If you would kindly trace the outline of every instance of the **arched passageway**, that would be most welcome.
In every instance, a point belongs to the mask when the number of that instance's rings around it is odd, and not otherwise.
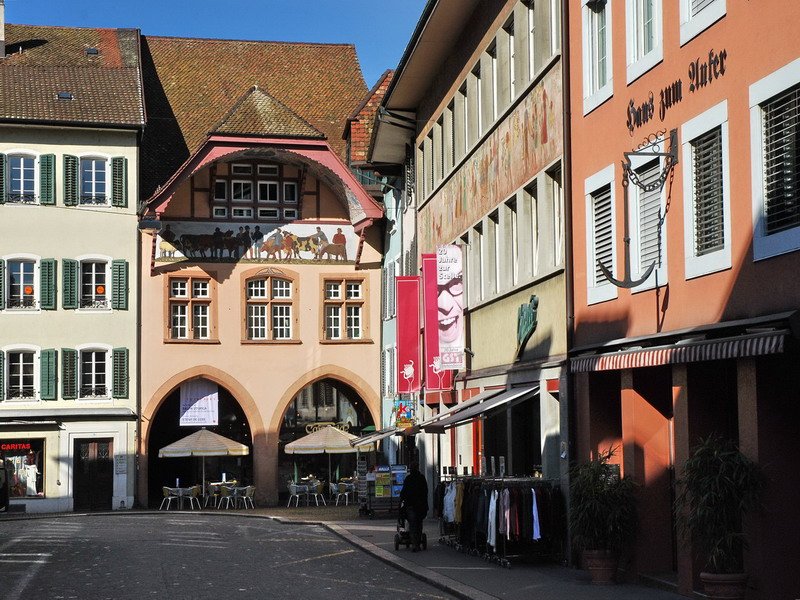
[[[154,415],[150,427],[147,446],[148,466],[148,502],[150,507],[157,507],[161,499],[163,486],[174,486],[179,479],[181,487],[201,482],[202,458],[158,458],[159,449],[198,430],[200,427],[187,427],[179,425],[180,409],[180,385],[165,398]],[[218,425],[205,427],[209,430],[248,446],[252,452],[246,457],[209,457],[205,459],[207,480],[217,480],[224,475],[227,480],[233,479],[246,484],[254,483],[253,456],[253,438],[251,428],[243,409],[229,390],[219,384]]]
[[[351,386],[332,378],[324,378],[305,386],[291,401],[284,412],[280,427],[278,459],[278,481],[284,483],[298,476],[302,477],[312,474],[324,480],[328,479],[328,456],[323,454],[305,455],[289,455],[284,452],[285,445],[306,435],[319,426],[333,425],[354,435],[360,435],[365,427],[374,427],[373,418],[365,402]],[[333,477],[351,475],[356,467],[356,454],[332,455]],[[285,491],[285,484],[279,490],[282,495]]]

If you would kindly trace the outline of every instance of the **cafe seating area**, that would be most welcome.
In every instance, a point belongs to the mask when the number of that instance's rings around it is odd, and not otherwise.
[[[188,487],[162,487],[163,498],[158,510],[169,510],[174,500],[177,510],[183,510],[187,500],[190,510],[205,508],[224,509],[254,509],[255,486],[240,486],[237,481],[228,481],[226,482],[212,482],[207,484],[204,493],[202,485],[196,485]],[[201,508],[201,497],[203,501]]]
[[[306,506],[327,506],[327,502],[323,492],[325,486],[323,482],[314,478],[303,478],[296,481],[289,481],[287,485],[289,493],[287,508],[293,504],[298,507],[302,504]],[[346,478],[336,483],[328,483],[328,499],[338,505],[341,500],[345,505],[355,501],[356,489],[356,481],[351,478]]]

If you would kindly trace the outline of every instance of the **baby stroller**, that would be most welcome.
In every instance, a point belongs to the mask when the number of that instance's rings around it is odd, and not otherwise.
[[[397,551],[402,544],[408,549],[411,545],[411,539],[410,530],[408,526],[406,507],[404,501],[399,507],[397,524],[396,528],[397,532],[394,537],[394,549]],[[421,533],[420,546],[423,550],[427,550],[427,536],[425,532]]]

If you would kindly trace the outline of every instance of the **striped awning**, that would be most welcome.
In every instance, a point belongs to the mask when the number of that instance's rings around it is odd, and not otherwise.
[[[581,356],[571,359],[571,372],[585,372],[628,369],[695,362],[760,356],[784,352],[784,338],[788,333],[787,329],[749,334],[733,337],[672,344],[665,346],[638,349],[588,356]]]

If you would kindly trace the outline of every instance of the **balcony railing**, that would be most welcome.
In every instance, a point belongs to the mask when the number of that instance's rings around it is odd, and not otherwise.
[[[106,386],[102,385],[97,385],[93,386],[81,386],[80,391],[80,398],[104,398],[108,397],[108,390]]]
[[[6,195],[6,204],[38,204],[39,200],[35,194],[29,193],[11,193]]]
[[[103,298],[94,298],[86,297],[80,299],[80,308],[85,309],[109,309],[109,303],[107,299]]]
[[[10,309],[37,309],[37,304],[35,298],[29,297],[12,297],[7,299],[6,306]]]
[[[104,195],[80,195],[80,205],[109,205],[109,198]]]
[[[11,400],[31,400],[35,399],[35,386],[8,386],[6,399]]]

